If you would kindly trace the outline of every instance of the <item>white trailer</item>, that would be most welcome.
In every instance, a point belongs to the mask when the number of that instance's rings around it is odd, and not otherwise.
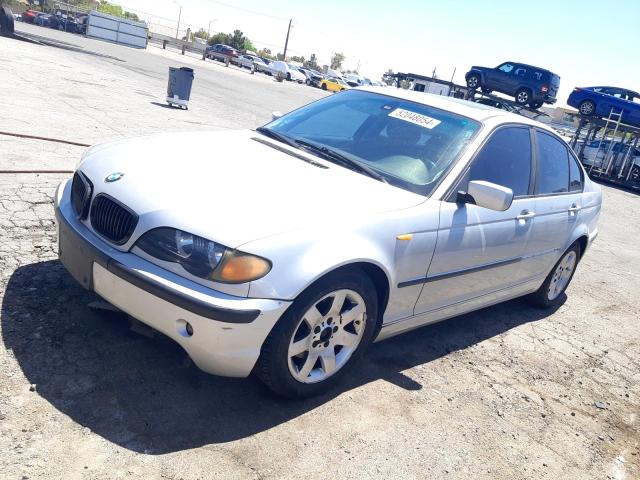
[[[93,38],[99,39],[111,42],[136,48],[146,48],[148,40],[148,28],[146,23],[134,21],[102,13],[94,10],[90,12],[87,22],[87,36]]]

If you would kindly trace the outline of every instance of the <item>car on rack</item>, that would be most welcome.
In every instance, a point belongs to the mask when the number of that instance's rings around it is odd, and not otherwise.
[[[331,91],[336,92],[342,91],[351,88],[345,81],[339,78],[335,77],[327,77],[321,80],[319,87],[323,90]]]
[[[585,144],[582,153],[581,162],[588,167],[601,167],[606,156],[611,155],[612,160],[612,165],[621,165],[625,157],[627,157],[627,165],[632,165],[631,169],[636,172],[632,176],[636,178],[640,176],[640,148],[624,145],[619,141],[614,142],[612,146],[612,140],[606,139],[604,140],[593,140]]]
[[[526,118],[470,102],[398,89],[362,87],[314,101],[254,130],[159,134],[98,145],[85,152],[72,178],[62,182],[54,195],[60,260],[78,282],[118,308],[174,339],[202,370],[219,375],[245,377],[253,372],[278,394],[300,398],[326,391],[361,357],[372,342],[526,294],[537,307],[559,306],[579,263],[598,234],[601,188],[591,181],[568,146],[550,128]]]
[[[545,103],[552,104],[556,102],[556,97],[560,83],[560,77],[546,69],[515,62],[505,62],[494,68],[488,67],[472,66],[465,76],[467,87],[474,90],[480,88],[484,93],[499,92],[514,97],[516,102],[521,105],[528,105],[534,109],[538,109]]]
[[[238,51],[232,47],[222,44],[213,44],[215,45],[208,46],[205,50],[205,57],[211,59],[220,61],[226,63],[234,63],[239,55],[240,55]]]
[[[516,112],[518,109],[511,104],[497,99],[485,97],[481,97],[474,100],[474,102],[509,112]]]
[[[618,113],[622,113],[621,122],[630,125],[640,127],[640,93],[626,89],[614,87],[576,87],[568,97],[567,104],[577,109],[582,116],[594,116],[602,118],[608,118],[611,112],[614,120],[618,119]]]

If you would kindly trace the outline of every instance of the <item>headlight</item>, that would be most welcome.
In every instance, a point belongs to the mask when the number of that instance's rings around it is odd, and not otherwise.
[[[229,249],[224,246],[190,233],[167,227],[162,227],[150,231],[145,234],[137,241],[136,246],[148,254],[161,260],[180,264],[187,272],[204,279],[225,283],[243,283],[255,280],[264,276],[270,271],[271,265],[268,260],[246,253]]]

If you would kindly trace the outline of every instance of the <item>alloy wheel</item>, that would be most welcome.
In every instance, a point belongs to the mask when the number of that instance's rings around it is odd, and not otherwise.
[[[353,290],[341,289],[325,295],[307,310],[294,330],[288,349],[288,364],[291,375],[298,381],[304,383],[316,383],[324,380],[337,372],[346,364],[361,342],[366,327],[366,306],[363,297]]]
[[[529,100],[529,95],[526,91],[522,91],[518,93],[516,97],[516,101],[520,104],[526,104]]]
[[[580,113],[587,116],[593,114],[595,108],[593,103],[589,101],[587,101],[580,104],[579,109]]]
[[[566,288],[571,278],[577,262],[577,256],[574,250],[570,250],[558,264],[548,287],[547,295],[549,300],[555,300]]]

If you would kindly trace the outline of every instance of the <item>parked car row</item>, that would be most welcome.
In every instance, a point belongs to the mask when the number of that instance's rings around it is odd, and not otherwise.
[[[72,15],[59,12],[55,14],[42,12],[38,12],[33,10],[25,10],[20,17],[21,21],[34,24],[39,26],[52,28],[71,33],[86,33],[86,27],[88,15],[84,14]]]
[[[339,73],[331,70],[325,73],[289,62],[269,59],[250,52],[242,53],[230,46],[222,44],[214,44],[206,48],[205,54],[206,58],[236,65],[242,68],[246,68],[256,72],[274,76],[281,74],[285,80],[293,81],[329,91],[336,92],[360,85],[373,86],[383,86],[382,84],[354,74],[346,74],[343,79]]]

